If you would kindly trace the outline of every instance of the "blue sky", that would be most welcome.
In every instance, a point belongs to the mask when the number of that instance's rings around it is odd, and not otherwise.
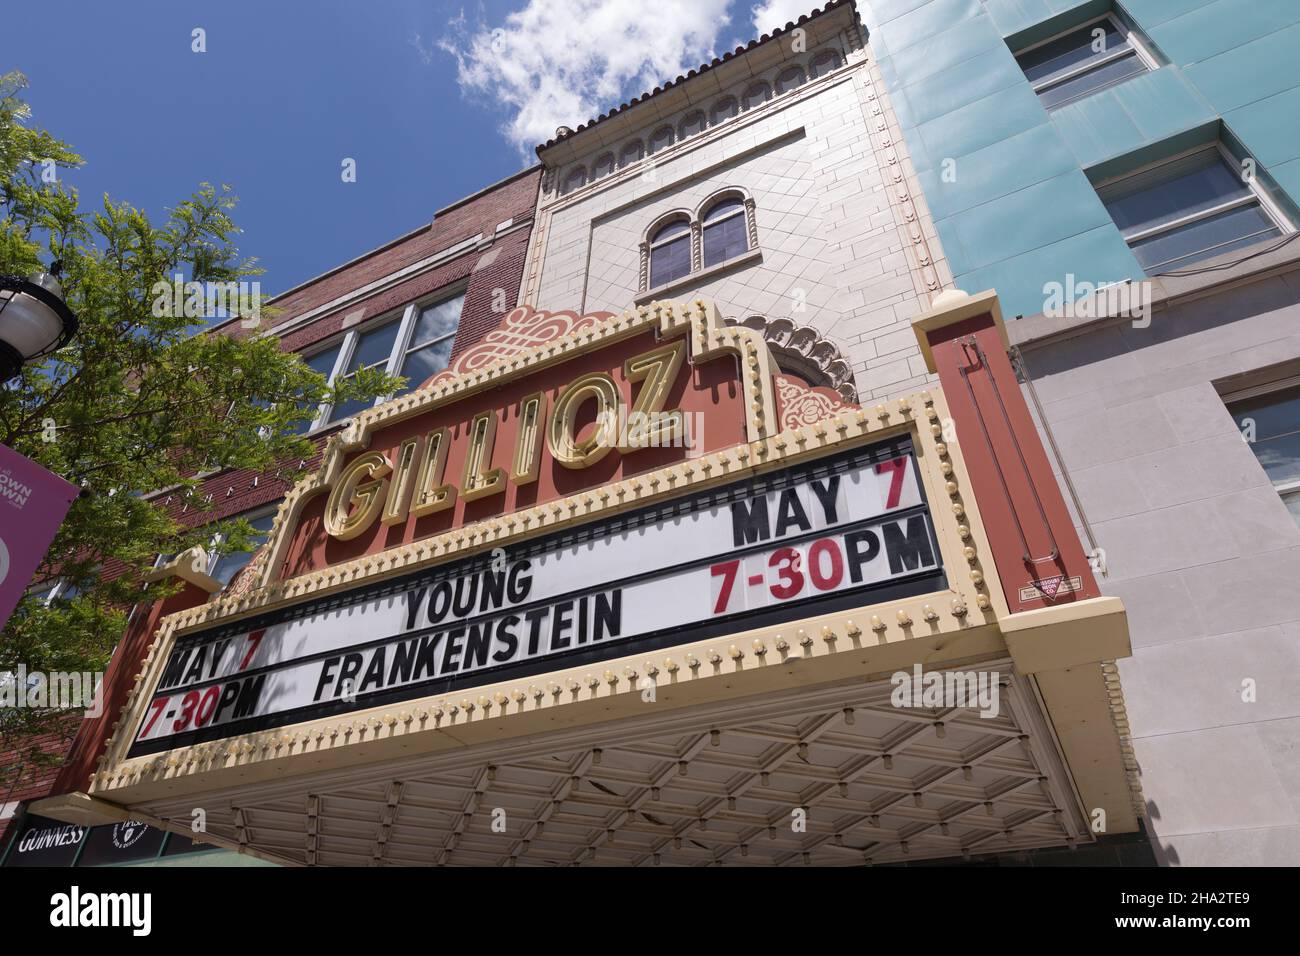
[[[5,11],[6,34],[23,42],[5,44],[0,72],[17,69],[28,75],[33,121],[72,144],[88,162],[64,179],[81,191],[83,205],[97,206],[102,192],[141,207],[156,217],[203,181],[232,184],[239,196],[240,252],[260,258],[264,293],[279,292],[428,222],[436,209],[525,167],[531,160],[531,146],[550,135],[558,123],[576,124],[756,34],[755,22],[796,17],[814,6],[797,0],[658,0],[655,23],[644,23],[641,0],[501,0],[470,4],[440,0],[318,0],[295,4],[259,0],[136,0],[114,3],[78,0],[58,5],[15,4]],[[343,159],[356,160],[356,183],[341,181]],[[206,53],[191,51],[195,27],[206,32]]]

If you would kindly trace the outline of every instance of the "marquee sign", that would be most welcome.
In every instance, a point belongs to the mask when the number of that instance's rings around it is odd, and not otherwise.
[[[318,467],[286,495],[267,544],[235,585],[204,601],[204,577],[143,617],[128,638],[114,707],[91,732],[68,780],[90,798],[52,797],[49,815],[99,822],[133,806],[170,820],[218,792],[221,845],[253,847],[240,809],[266,781],[307,788],[321,771],[391,780],[386,759],[473,762],[559,732],[586,747],[622,718],[644,714],[644,691],[654,689],[668,727],[715,727],[715,713],[742,717],[751,702],[775,691],[795,699],[923,663],[927,669],[1008,657],[1034,679],[1079,787],[1080,806],[1103,806],[1130,829],[1127,745],[1110,662],[1128,653],[1127,625],[1118,599],[1098,597],[1043,454],[1032,482],[999,465],[1037,441],[1009,365],[989,327],[978,331],[983,364],[997,373],[971,376],[963,322],[989,306],[988,296],[945,307],[917,323],[950,386],[859,406],[813,402],[796,375],[787,382],[759,332],[726,324],[708,301],[657,302],[605,318],[578,317],[540,344],[493,343],[494,356],[360,414],[330,437]],[[695,450],[622,445],[613,418],[632,413],[650,379],[660,422],[696,417],[708,434]],[[1061,545],[1059,561],[1029,570],[1013,566],[1041,556],[1022,524],[1045,521]],[[1013,587],[1036,587],[1047,613],[1012,613]],[[415,511],[443,486],[455,486],[455,503],[422,515]],[[202,556],[196,548],[162,569],[178,576]],[[1115,735],[1101,749],[1080,727]],[[310,839],[305,861],[320,862]]]
[[[245,732],[594,661],[807,614],[806,604],[852,606],[943,586],[940,556],[910,442],[900,437],[839,456],[737,482],[274,614],[186,636],[172,649],[137,732],[132,756]]]

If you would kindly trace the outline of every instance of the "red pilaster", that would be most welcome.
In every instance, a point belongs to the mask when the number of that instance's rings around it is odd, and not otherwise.
[[[912,321],[930,370],[938,374],[953,420],[955,441],[963,457],[1010,611],[1014,613],[1097,597],[1100,593],[1007,354],[1007,339],[995,292],[971,296],[955,291],[939,296],[934,309]]]

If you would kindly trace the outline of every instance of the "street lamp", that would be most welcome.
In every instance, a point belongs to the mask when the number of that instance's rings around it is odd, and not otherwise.
[[[56,264],[50,273],[37,273],[26,279],[12,275],[0,275],[0,384],[17,375],[24,364],[45,357],[65,345],[77,332],[79,320],[63,300],[62,290],[56,278],[58,268]]]

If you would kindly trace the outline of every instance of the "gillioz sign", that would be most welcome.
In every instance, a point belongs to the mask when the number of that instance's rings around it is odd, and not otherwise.
[[[686,442],[687,420],[679,408],[665,409],[670,392],[676,392],[687,346],[680,339],[627,359],[621,368],[624,383],[641,385],[634,398],[625,398],[625,389],[606,371],[585,372],[560,389],[553,405],[548,390],[539,390],[521,398],[514,410],[514,438],[508,466],[493,465],[501,422],[511,409],[487,407],[456,425],[442,425],[423,435],[404,439],[392,457],[374,450],[353,458],[334,484],[324,514],[326,534],[346,541],[367,531],[382,511],[382,524],[391,525],[453,509],[458,498],[468,502],[504,496],[508,487],[536,483],[543,471],[557,465],[575,471],[593,468],[615,449],[625,455]],[[458,441],[459,478],[446,472],[452,445]]]
[[[516,309],[485,342],[416,393],[361,414],[327,448],[321,470],[286,499],[264,569],[265,584],[517,513],[516,528],[537,529],[537,519],[524,516],[530,509],[774,432],[777,407],[771,382],[777,370],[762,338],[750,329],[726,327],[713,306],[691,312],[656,303],[641,313],[581,316]]]

